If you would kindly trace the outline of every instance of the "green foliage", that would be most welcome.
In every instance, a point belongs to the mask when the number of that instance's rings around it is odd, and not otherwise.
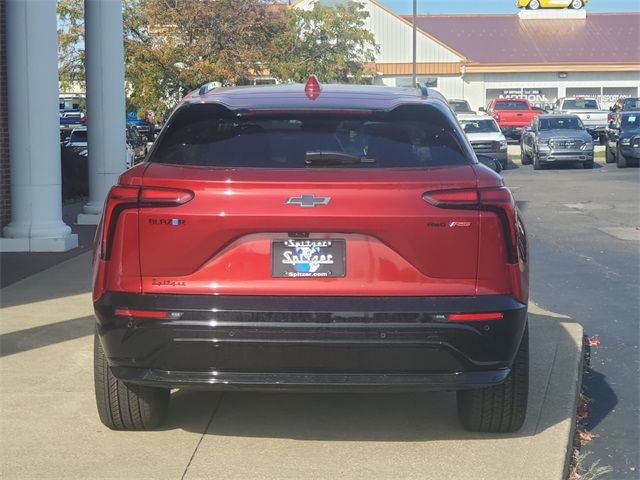
[[[364,74],[371,73],[366,70],[366,62],[372,62],[378,49],[373,34],[365,29],[365,21],[369,14],[359,2],[345,2],[332,8],[323,6],[316,2],[311,10],[290,9],[286,11],[287,27],[279,38],[275,39],[270,68],[273,75],[284,81],[304,82],[310,74],[316,74],[321,82],[334,83],[357,83],[361,81]]]
[[[125,43],[127,62],[127,81],[130,87],[131,102],[143,109],[152,109],[162,116],[184,94],[208,81],[219,81],[225,84],[241,84],[247,76],[263,69],[262,60],[268,56],[269,40],[284,27],[284,23],[270,13],[263,3],[257,0],[218,0],[214,1],[188,0],[128,0],[127,14],[129,28]]]
[[[84,0],[58,0],[57,4],[58,24],[58,53],[59,79],[62,91],[71,89],[74,83],[83,82],[85,77],[84,66]]]
[[[366,62],[373,61],[376,50],[373,35],[363,27],[368,14],[360,3],[350,1],[331,9],[316,3],[309,11],[293,9],[261,0],[123,0],[123,12],[127,109],[154,110],[157,119],[164,117],[182,96],[206,82],[219,81],[226,85],[246,84],[255,76],[273,76],[284,82],[293,81],[302,82],[314,72],[322,82],[359,82],[366,73]],[[84,79],[84,41],[83,0],[58,0],[60,81],[64,86]]]

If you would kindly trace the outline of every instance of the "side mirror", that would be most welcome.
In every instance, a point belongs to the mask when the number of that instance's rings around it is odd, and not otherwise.
[[[481,112],[486,112],[486,111],[485,107],[479,107],[478,111]]]
[[[502,167],[501,163],[492,157],[487,155],[477,154],[478,161],[492,170],[498,173],[502,172]]]

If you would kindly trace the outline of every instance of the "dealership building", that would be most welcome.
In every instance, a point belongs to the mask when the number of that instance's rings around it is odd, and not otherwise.
[[[619,97],[638,96],[640,85],[640,12],[591,14],[586,10],[561,10],[517,11],[514,6],[514,13],[507,15],[441,15],[417,16],[417,81],[437,88],[448,98],[465,98],[475,110],[500,96],[527,97],[538,107],[553,104],[557,98],[568,96],[594,96],[601,100],[601,106],[608,109]],[[375,61],[374,83],[395,86],[410,86],[412,82],[412,60],[413,42],[412,17],[398,15],[376,0],[360,0],[369,14],[365,25],[374,35],[379,48]],[[294,8],[310,8],[314,0],[302,0],[294,4]],[[320,0],[322,4],[333,5],[343,0]]]

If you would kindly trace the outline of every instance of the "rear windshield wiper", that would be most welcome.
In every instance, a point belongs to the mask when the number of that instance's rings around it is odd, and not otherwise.
[[[305,164],[310,165],[343,165],[363,163],[376,163],[375,159],[364,156],[357,156],[341,152],[327,151],[311,151],[305,153]]]

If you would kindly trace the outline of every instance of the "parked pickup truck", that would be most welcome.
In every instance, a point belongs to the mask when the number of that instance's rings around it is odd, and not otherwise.
[[[62,110],[59,112],[60,126],[60,141],[66,141],[74,129],[85,126],[86,122],[86,115],[83,109],[74,109],[70,110]]]
[[[608,111],[601,110],[597,99],[584,97],[570,97],[557,99],[553,113],[560,114],[573,114],[578,115],[587,130],[594,139],[598,139],[602,145],[606,140],[606,130],[608,123]]]
[[[495,119],[506,138],[520,139],[525,127],[529,126],[534,118],[544,112],[534,109],[527,99],[515,99],[499,98],[491,101],[487,108],[486,113]]]

